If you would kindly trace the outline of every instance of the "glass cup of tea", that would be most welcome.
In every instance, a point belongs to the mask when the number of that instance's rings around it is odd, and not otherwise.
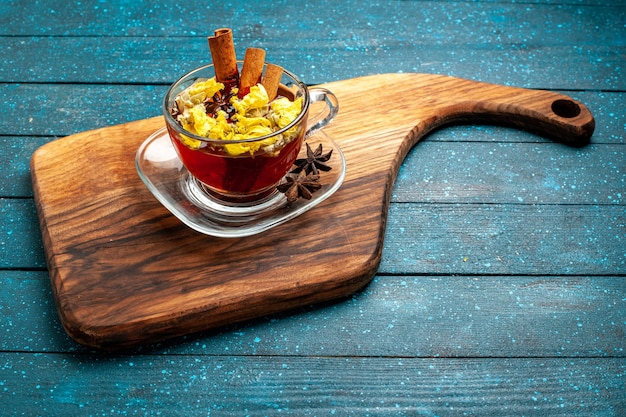
[[[260,137],[233,140],[213,139],[201,136],[184,129],[171,112],[176,106],[176,97],[196,81],[209,79],[215,76],[214,65],[207,65],[191,71],[180,78],[168,89],[163,102],[163,111],[169,136],[180,160],[190,175],[189,180],[196,183],[193,187],[206,193],[211,199],[225,205],[252,205],[276,193],[276,187],[290,170],[300,151],[305,138],[326,125],[334,118],[338,110],[338,101],[335,95],[329,90],[317,87],[309,88],[293,74],[284,69],[278,91],[278,97],[285,97],[291,101],[302,98],[301,111],[294,120],[283,128]],[[243,63],[239,62],[240,70]]]

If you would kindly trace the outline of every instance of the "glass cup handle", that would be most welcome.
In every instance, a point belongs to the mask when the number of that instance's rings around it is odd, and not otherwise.
[[[306,138],[325,126],[335,117],[338,111],[338,99],[331,91],[320,87],[315,87],[310,89],[309,90],[310,100],[311,104],[319,102],[324,102],[325,105],[320,109],[321,106],[316,106],[312,107],[312,110],[317,112],[309,116],[308,123],[309,127],[306,134]]]

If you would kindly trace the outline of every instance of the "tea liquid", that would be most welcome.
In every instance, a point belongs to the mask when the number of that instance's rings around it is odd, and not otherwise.
[[[179,140],[177,132],[169,132],[177,139],[173,141],[179,156],[192,175],[218,193],[235,198],[239,195],[246,195],[262,193],[273,188],[291,168],[301,148],[305,129],[301,129],[299,136],[295,138],[281,149],[277,155],[265,153],[261,150],[253,155],[247,154],[236,156],[231,156],[222,151],[206,147],[198,149],[192,149],[188,147]]]

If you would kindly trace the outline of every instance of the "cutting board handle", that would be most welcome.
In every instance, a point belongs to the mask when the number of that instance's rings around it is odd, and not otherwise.
[[[580,147],[589,143],[595,127],[595,121],[592,114],[584,104],[568,96],[555,92],[511,87],[475,82],[464,83],[460,81],[450,96],[450,101],[446,104],[438,102],[436,116],[419,124],[414,131],[416,141],[432,130],[447,125],[469,123],[473,124],[480,123],[510,126],[522,129],[574,147]]]

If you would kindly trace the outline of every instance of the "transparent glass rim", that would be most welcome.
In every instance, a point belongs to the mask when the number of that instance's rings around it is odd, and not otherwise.
[[[308,87],[293,74],[287,70],[283,69],[283,73],[293,80],[304,93],[304,101],[302,110],[298,116],[288,125],[270,134],[253,138],[237,140],[230,140],[214,139],[196,135],[184,129],[180,125],[169,112],[169,105],[170,99],[175,88],[188,79],[193,79],[193,76],[209,68],[214,67],[212,63],[194,69],[183,75],[174,82],[168,89],[162,102],[162,110],[167,123],[171,127],[179,133],[193,139],[213,145],[221,145],[243,143],[251,143],[268,139],[281,134],[287,131],[300,123],[305,115],[307,114],[310,103],[310,99]],[[236,61],[240,67],[244,61]],[[194,81],[202,77],[197,76]]]

